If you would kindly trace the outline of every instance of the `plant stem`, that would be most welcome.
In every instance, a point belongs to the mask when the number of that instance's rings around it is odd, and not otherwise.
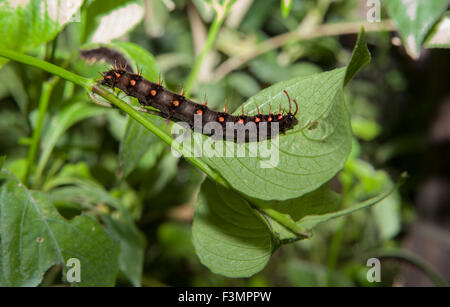
[[[39,102],[38,118],[33,132],[31,143],[28,153],[27,162],[25,170],[25,174],[23,180],[25,184],[28,184],[31,169],[34,164],[38,148],[40,143],[42,126],[48,107],[49,102],[53,89],[57,83],[60,79],[59,77],[53,76],[50,80],[46,81],[42,84],[42,88],[41,95]]]
[[[66,70],[60,67],[42,60],[20,53],[0,47],[0,57],[4,57],[21,63],[39,68],[50,73],[58,76],[64,79],[72,82],[90,91],[94,83],[92,80],[83,77]]]
[[[221,6],[216,7],[216,15],[212,24],[208,32],[208,35],[204,46],[197,58],[189,75],[185,84],[184,92],[186,96],[189,96],[193,85],[197,77],[202,64],[205,57],[209,52],[223,23],[234,1],[230,0],[225,0],[225,3]]]
[[[192,153],[177,142],[169,135],[160,129],[132,107],[125,102],[118,98],[113,94],[103,89],[96,86],[94,80],[88,79],[68,71],[62,68],[42,60],[10,50],[0,48],[0,57],[4,57],[22,63],[39,68],[83,87],[89,92],[93,91],[94,93],[98,94],[128,114],[156,135],[183,155],[186,159],[199,168],[216,182],[230,189],[230,185],[215,171],[211,168],[203,161],[195,157]],[[44,85],[43,92],[40,105],[40,116],[46,113],[41,111],[47,109],[49,96],[51,92],[51,89],[58,78],[55,77],[49,84]],[[33,133],[33,144],[38,144],[40,133],[40,127]],[[36,147],[31,151],[30,156],[34,157],[37,150],[38,145],[32,145]],[[34,160],[30,158],[29,161]]]
[[[192,152],[188,150],[181,144],[176,141],[164,131],[159,128],[131,106],[114,95],[110,92],[96,86],[95,85],[92,89],[94,93],[99,95],[107,100],[126,113],[152,132],[162,140],[183,155],[185,159],[186,159],[199,168],[212,179],[226,188],[230,188],[230,186],[221,176],[202,160],[194,157]]]

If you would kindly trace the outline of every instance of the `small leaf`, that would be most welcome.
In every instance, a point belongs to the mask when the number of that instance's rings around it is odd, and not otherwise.
[[[422,44],[429,31],[447,8],[448,4],[448,0],[391,0],[383,2],[385,5],[399,32],[408,53],[413,59],[417,59],[419,57]]]
[[[260,271],[266,265],[277,245],[270,231],[265,224],[254,212],[246,201],[233,192],[215,184],[208,179],[203,184],[195,208],[195,214],[193,226],[193,241],[196,252],[202,263],[215,273],[224,275],[228,277],[248,277]]]
[[[370,62],[371,56],[369,51],[367,45],[364,28],[361,27],[355,47],[352,54],[351,60],[346,69],[344,85],[345,87],[351,79],[353,79],[357,72]]]
[[[110,286],[114,285],[118,267],[119,244],[109,237],[95,220],[88,216],[81,216],[68,221],[62,218],[56,210],[47,194],[41,192],[29,190],[13,176],[3,170],[0,175],[3,184],[0,190],[0,214],[1,256],[1,286],[37,286],[41,281],[44,273],[52,266],[56,264],[62,264],[64,268],[63,273],[65,279],[67,269],[64,265],[69,258],[79,258],[81,265],[81,282],[73,285],[94,286]]]

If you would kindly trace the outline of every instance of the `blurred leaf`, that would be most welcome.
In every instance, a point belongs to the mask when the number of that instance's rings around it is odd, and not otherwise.
[[[358,210],[366,208],[376,204],[385,199],[394,192],[397,187],[392,185],[394,184],[390,183],[385,187],[385,191],[374,197],[364,201],[351,206],[345,209],[329,213],[318,215],[309,215],[302,218],[297,222],[297,225],[306,231],[311,230],[319,224],[330,220],[336,218],[348,215]]]
[[[243,73],[233,73],[227,76],[227,80],[231,87],[237,91],[243,96],[245,97],[249,97],[255,94],[261,90],[261,89],[258,83],[251,77],[247,74]]]
[[[212,1],[204,0],[194,0],[192,1],[202,18],[205,22],[211,22],[214,17],[214,11],[210,3]]]
[[[245,200],[235,193],[215,184],[208,179],[203,183],[195,209],[195,216],[192,230],[194,247],[202,263],[215,273],[224,275],[228,277],[248,277],[260,271],[266,265],[277,245],[270,231],[265,224],[253,211]]]
[[[26,166],[28,162],[26,158],[20,158],[16,159],[10,159],[7,161],[6,168],[15,176],[20,179],[20,178],[24,178],[25,174]]]
[[[72,202],[86,205],[89,204],[92,206],[104,204],[109,204],[119,211],[119,216],[112,216],[110,212],[100,211],[100,216],[107,229],[112,233],[110,234],[120,242],[119,267],[122,273],[136,286],[140,285],[143,266],[143,262],[145,243],[145,239],[136,227],[132,218],[129,212],[118,199],[109,194],[103,187],[90,180],[81,180],[76,178],[72,178],[71,186],[64,186],[53,190],[51,193],[52,198],[58,201]],[[68,179],[65,183],[69,183]]]
[[[1,189],[0,213],[0,221],[2,273],[0,279],[0,285],[5,286],[37,286],[41,281],[44,273],[52,266],[56,264],[62,264],[64,268],[63,277],[65,279],[67,269],[64,265],[69,258],[79,258],[81,265],[81,282],[72,285],[95,286],[110,286],[114,285],[118,267],[118,260],[119,248],[118,243],[111,239],[94,219],[88,216],[77,217],[70,221],[63,219],[55,209],[48,195],[42,192],[27,190],[25,186],[10,174],[4,171],[0,173],[0,178],[3,182]]]
[[[429,31],[447,8],[448,4],[448,0],[435,0],[431,1],[427,0],[391,0],[383,2],[385,5],[399,32],[408,53],[413,59],[417,59],[419,57],[422,44]]]
[[[110,0],[106,1],[93,1],[86,7],[86,21],[87,19],[85,37],[82,41],[88,41],[96,43],[108,43],[115,39],[124,35],[137,25],[142,19],[144,15],[144,5],[142,0]]]
[[[90,105],[83,101],[84,102],[76,102],[69,105],[53,117],[48,128],[45,132],[42,139],[42,146],[43,150],[40,157],[37,168],[37,173],[41,173],[43,170],[50,156],[53,149],[57,143],[58,139],[73,125],[78,122],[87,118],[100,115],[112,111],[107,109],[99,107],[95,105]]]
[[[190,225],[186,224],[182,224],[173,222],[165,222],[158,227],[157,235],[159,244],[161,245],[165,253],[169,257],[182,258],[186,258],[190,257],[195,256],[194,248],[192,244],[191,232]]]
[[[363,140],[368,141],[372,140],[376,137],[378,136],[381,131],[381,127],[374,121],[365,119],[360,117],[353,117],[351,121],[352,129],[353,133],[358,137]]]
[[[0,80],[3,80],[0,84],[0,93],[4,93],[3,95],[7,94],[12,95],[19,108],[22,114],[26,114],[28,103],[28,98],[27,93],[24,87],[21,77],[18,73],[14,67],[7,65],[0,70]]]
[[[281,11],[283,19],[288,17],[291,10],[293,0],[281,0]]]
[[[166,25],[170,19],[170,11],[174,9],[175,5],[172,1],[158,0],[147,0],[146,4],[145,2],[146,7],[144,19],[146,33],[151,37],[158,37],[164,34]]]
[[[450,48],[450,12],[446,12],[446,13],[441,19],[433,28],[430,32],[425,41],[424,45],[428,48]]]
[[[260,80],[264,82],[270,83],[274,83],[291,79],[297,77],[304,77],[321,72],[320,67],[312,63],[307,62],[303,62],[294,64],[287,66],[281,66],[278,62],[276,58],[272,58],[268,56],[266,57],[260,57],[254,60],[249,63],[249,67],[252,73]]]
[[[0,4],[0,27],[1,45],[6,48],[21,52],[26,52],[52,40],[64,27],[67,23],[71,21],[73,15],[78,11],[84,0],[32,0],[26,1],[4,0]],[[0,67],[6,60],[0,61]]]

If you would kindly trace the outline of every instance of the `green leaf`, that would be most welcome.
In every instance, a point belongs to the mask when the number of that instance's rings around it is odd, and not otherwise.
[[[392,0],[388,1],[384,1],[384,3],[399,32],[408,53],[413,59],[417,59],[419,57],[422,44],[429,31],[447,8],[448,4],[448,0],[408,0]]]
[[[344,166],[351,149],[351,133],[349,115],[345,105],[342,88],[370,59],[365,40],[365,35],[362,29],[358,38],[349,66],[318,74],[305,77],[301,77],[278,83],[262,91],[248,100],[244,105],[245,112],[252,115],[257,113],[256,105],[264,113],[268,113],[270,102],[275,109],[280,103],[283,110],[289,110],[289,104],[282,90],[285,90],[299,102],[298,126],[276,139],[257,143],[258,148],[269,148],[270,156],[250,157],[251,144],[237,145],[233,142],[224,142],[222,146],[216,146],[212,157],[205,156],[204,160],[213,168],[221,174],[233,188],[251,197],[267,200],[284,200],[299,197],[316,189],[329,180]],[[243,147],[245,151],[245,157],[224,157],[224,149],[236,152],[236,147]],[[240,108],[234,114],[240,114]]]
[[[2,47],[21,52],[26,52],[35,48],[42,44],[52,40],[64,27],[66,24],[72,20],[72,16],[78,11],[84,0],[57,0],[59,1],[43,0],[17,1],[11,0],[3,0],[0,4],[0,35],[2,43]]]
[[[131,30],[143,19],[144,13],[144,5],[142,0],[109,0],[107,1],[91,1],[86,10],[86,31],[83,41],[87,41],[97,43],[107,43],[114,39],[119,38]]]
[[[425,41],[424,46],[428,48],[450,48],[450,12],[446,12],[439,22],[436,24],[430,32]]]
[[[193,241],[196,252],[202,263],[215,273],[224,275],[228,277],[248,277],[260,271],[268,262],[272,253],[278,245],[265,223],[256,215],[247,202],[238,195],[218,185],[207,179],[203,184],[195,208],[195,214],[193,226]]]
[[[347,67],[346,70],[344,85],[345,86],[352,80],[357,73],[361,69],[370,62],[371,56],[369,51],[367,45],[364,28],[361,27],[355,47],[352,53],[352,56],[350,62]]]
[[[81,216],[68,221],[61,217],[53,205],[48,195],[42,192],[28,190],[25,186],[9,173],[2,171],[0,175],[3,184],[0,190],[0,219],[2,279],[0,279],[2,286],[37,286],[41,281],[44,273],[52,266],[56,264],[63,264],[63,276],[65,280],[67,269],[64,265],[69,258],[78,258],[80,262],[81,282],[72,285],[93,286],[110,286],[114,285],[118,267],[119,244],[110,237],[94,219],[88,216]]]
[[[76,102],[66,107],[60,112],[52,118],[51,122],[42,139],[42,146],[43,150],[38,163],[36,174],[40,175],[44,169],[47,162],[58,140],[64,133],[69,128],[76,123],[86,118],[100,115],[110,111],[110,110],[93,105],[88,105],[84,102]]]
[[[65,177],[64,180],[60,180],[60,184],[73,184],[69,186],[65,186],[55,189],[51,192],[51,196],[55,201],[76,203],[86,205],[108,204],[114,207],[120,213],[120,217],[114,216],[109,213],[101,213],[100,218],[112,236],[120,242],[119,267],[122,273],[131,281],[134,286],[140,286],[143,266],[144,254],[144,249],[146,244],[145,239],[136,226],[127,208],[116,198],[110,194],[101,186],[90,180],[82,180],[75,178]]]

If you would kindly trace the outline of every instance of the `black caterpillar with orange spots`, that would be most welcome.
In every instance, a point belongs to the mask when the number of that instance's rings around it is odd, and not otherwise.
[[[139,73],[135,74],[122,65],[121,65],[102,74],[103,79],[99,83],[114,88],[118,88],[130,96],[137,98],[141,105],[146,106],[150,106],[159,110],[164,118],[176,121],[180,121],[188,123],[191,128],[194,128],[194,115],[201,115],[202,127],[209,123],[214,122],[219,123],[223,130],[221,135],[236,142],[239,129],[237,129],[231,134],[226,134],[227,123],[233,123],[242,129],[248,123],[254,123],[256,126],[256,133],[252,135],[244,129],[245,137],[245,141],[256,141],[273,137],[281,132],[284,133],[288,130],[293,128],[298,122],[296,115],[298,112],[298,105],[295,99],[292,100],[295,105],[296,112],[292,113],[292,106],[291,99],[285,89],[284,91],[289,101],[289,111],[286,115],[281,110],[281,104],[279,112],[273,113],[270,107],[269,114],[261,114],[258,107],[258,114],[251,116],[245,115],[242,107],[242,115],[232,115],[226,112],[226,105],[224,112],[217,112],[207,107],[206,99],[201,105],[183,96],[183,89],[179,95],[164,88],[159,81],[155,83],[145,79]],[[278,129],[274,129],[273,123],[278,123]],[[200,132],[211,135],[211,133]],[[267,131],[260,131],[263,129]]]

